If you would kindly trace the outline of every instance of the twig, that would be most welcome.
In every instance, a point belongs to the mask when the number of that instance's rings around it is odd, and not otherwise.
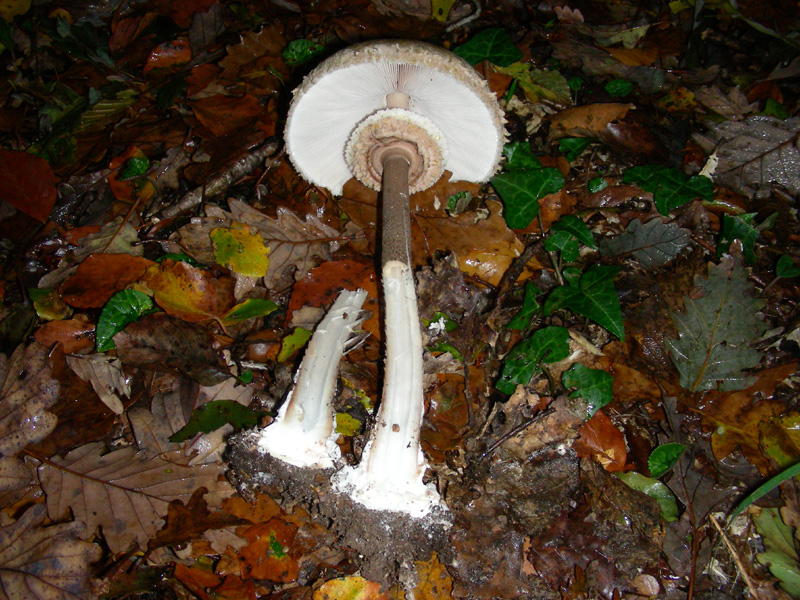
[[[717,530],[726,546],[737,568],[744,580],[752,597],[756,599],[760,598],[759,594],[747,572],[736,550],[731,542],[726,535],[715,516],[713,514],[709,516],[711,522]]]
[[[533,424],[543,418],[548,416],[554,412],[553,408],[549,408],[543,411],[524,421],[519,425],[513,428],[504,434],[490,446],[489,446],[485,452],[480,455],[480,460],[484,460],[492,453],[503,443],[526,429]]]

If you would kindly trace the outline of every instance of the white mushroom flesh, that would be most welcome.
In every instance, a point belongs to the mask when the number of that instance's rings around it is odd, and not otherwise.
[[[262,431],[258,446],[265,452],[290,464],[300,467],[331,468],[341,455],[335,442],[333,400],[338,366],[346,345],[355,329],[365,320],[361,308],[367,296],[367,291],[342,291],[336,301],[316,329],[310,341],[296,378],[294,387],[279,411],[276,421]]]

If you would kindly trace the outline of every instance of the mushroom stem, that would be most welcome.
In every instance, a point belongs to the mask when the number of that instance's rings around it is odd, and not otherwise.
[[[410,267],[411,261],[411,251],[410,210],[408,177],[409,171],[409,162],[405,156],[399,153],[389,153],[383,159],[382,192],[382,245],[381,262],[383,266],[392,261],[398,261]]]

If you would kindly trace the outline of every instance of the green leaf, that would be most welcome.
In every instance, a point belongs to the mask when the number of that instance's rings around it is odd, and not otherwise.
[[[765,552],[757,554],[756,558],[762,564],[768,565],[771,573],[780,581],[780,585],[788,594],[794,598],[800,597],[800,558],[795,547],[793,528],[785,524],[780,515],[780,508],[762,508],[760,514],[753,517],[754,524],[763,541]]]
[[[575,77],[570,77],[567,81],[568,86],[571,90],[576,92],[580,90],[584,83],[584,81],[581,77],[573,76]]]
[[[762,114],[784,120],[788,118],[791,114],[784,105],[771,98],[767,98],[764,110]]]
[[[250,277],[264,277],[268,271],[270,250],[259,233],[251,233],[249,228],[220,227],[211,230],[209,234],[214,246],[214,257],[217,263],[227,267],[236,273]]]
[[[176,262],[185,262],[190,265],[196,267],[201,267],[200,263],[199,263],[192,257],[184,253],[167,253],[155,260],[160,263],[166,260],[172,260]]]
[[[570,101],[570,89],[567,81],[562,74],[555,70],[532,69],[528,63],[516,62],[499,71],[514,78],[514,83],[519,83],[525,93],[526,98],[533,103],[543,98],[551,101],[565,103]]]
[[[473,197],[472,193],[468,191],[462,191],[454,194],[448,198],[446,210],[452,215],[459,215],[466,211]]]
[[[659,165],[645,165],[630,168],[624,172],[623,181],[627,183],[635,183],[644,190],[653,193],[655,205],[659,213],[666,216],[673,209],[681,206],[698,197],[710,202],[713,198],[714,183],[710,178],[698,175],[690,178],[682,171]]]
[[[568,161],[571,162],[577,158],[587,147],[596,142],[593,138],[577,137],[569,137],[563,138],[559,141],[559,152],[565,153]]]
[[[639,491],[657,500],[662,512],[662,515],[665,521],[670,522],[677,520],[679,515],[678,505],[674,495],[665,484],[655,479],[646,477],[640,473],[634,472],[628,472],[626,473],[617,473],[617,476],[632,489]]]
[[[190,439],[199,433],[210,433],[227,424],[231,424],[237,430],[255,427],[267,413],[257,412],[232,400],[220,400],[207,403],[194,410],[191,417],[186,425],[171,436],[169,440],[174,443],[180,443]]]
[[[596,249],[597,247],[592,233],[582,219],[574,215],[564,215],[557,221],[551,225],[551,229],[558,231],[564,231],[569,233],[589,248]]]
[[[506,160],[504,167],[504,171],[518,171],[538,169],[544,168],[531,149],[529,143],[517,142],[512,142],[503,147],[503,155]]]
[[[619,97],[623,97],[629,94],[633,91],[633,84],[626,80],[617,78],[608,82],[605,86],[605,91],[612,97],[618,98]]]
[[[222,323],[226,326],[232,325],[250,319],[266,316],[277,310],[278,306],[273,302],[269,300],[251,298],[243,301],[235,306],[222,317]]]
[[[310,40],[302,39],[298,39],[290,42],[284,49],[282,53],[283,58],[287,65],[294,66],[301,64],[311,59],[325,50],[325,46]]]
[[[511,229],[523,229],[529,225],[538,214],[539,210],[538,200],[549,194],[559,191],[563,185],[564,179],[560,172],[554,168],[544,168],[540,169],[503,173],[492,178],[491,182],[501,198],[505,206],[505,221]]]
[[[786,481],[796,476],[800,475],[800,463],[797,463],[774,476],[761,485],[742,500],[731,513],[728,522],[732,522],[735,518],[762,497],[770,492]]]
[[[587,187],[589,192],[593,194],[603,190],[608,187],[608,183],[604,177],[595,177],[588,182]]]
[[[312,332],[302,327],[296,327],[292,333],[283,338],[277,360],[279,362],[284,362],[290,358],[305,345],[312,336]]]
[[[153,310],[153,303],[151,297],[144,293],[133,289],[127,289],[116,293],[107,302],[100,315],[96,329],[96,347],[98,352],[103,352],[115,348],[113,336],[123,330],[128,324],[138,320],[142,316]]]
[[[791,278],[800,275],[800,267],[794,264],[794,260],[788,255],[782,255],[778,260],[776,267],[776,276],[784,278]]]
[[[526,283],[523,299],[523,304],[521,309],[507,325],[507,329],[518,330],[523,330],[529,327],[534,316],[542,310],[536,298],[540,291],[531,281]]]
[[[696,275],[695,285],[699,292],[684,298],[685,312],[669,311],[680,338],[664,340],[671,357],[680,374],[680,385],[690,391],[704,391],[718,388],[725,391],[745,388],[752,383],[752,378],[746,376],[744,371],[756,367],[761,359],[761,353],[749,346],[752,342],[761,337],[768,327],[756,316],[765,302],[753,297],[745,268],[728,256],[720,265],[709,265],[708,280]]]
[[[628,225],[625,232],[612,238],[604,238],[600,245],[600,253],[604,256],[615,256],[632,253],[645,269],[661,266],[676,258],[688,244],[691,232],[672,223],[663,223],[659,216],[643,224],[637,219],[633,219]]]
[[[621,340],[624,340],[624,329],[620,304],[613,280],[620,268],[599,265],[595,265],[586,271],[580,278],[578,285],[561,286],[553,290],[548,297],[544,306],[544,311],[547,316],[560,308],[566,308],[596,322]]]
[[[545,250],[549,252],[554,252],[561,251],[562,260],[566,262],[574,262],[579,256],[579,241],[572,235],[565,231],[554,231],[545,239],[544,246]]]
[[[453,331],[458,328],[458,323],[451,318],[445,313],[440,311],[436,311],[430,320],[424,320],[423,323],[428,328],[432,325],[443,326],[444,331],[449,332]]]
[[[514,45],[508,32],[501,28],[490,28],[479,33],[466,43],[454,49],[454,53],[473,65],[488,60],[499,67],[506,67],[522,59],[522,52]]]
[[[742,242],[743,254],[746,264],[752,265],[755,261],[755,244],[759,236],[759,231],[751,224],[757,213],[748,213],[734,216],[723,214],[721,231],[716,250],[718,257],[728,252],[733,241],[738,239]]]
[[[439,341],[429,346],[428,350],[432,352],[444,353],[448,352],[458,361],[462,361],[463,357],[461,353],[451,344],[447,342],[443,341]]]
[[[335,432],[339,434],[352,437],[358,434],[361,429],[362,423],[361,421],[344,412],[337,412],[335,416],[336,422]]]
[[[125,161],[118,178],[121,181],[129,180],[140,177],[146,173],[150,163],[149,159],[145,156],[134,156]]]
[[[569,356],[568,331],[565,327],[549,326],[535,332],[528,338],[516,344],[506,356],[501,376],[496,385],[496,389],[502,393],[509,394],[513,393],[518,384],[526,385],[530,380],[543,362],[547,363],[556,362]]]
[[[568,370],[563,372],[561,380],[563,385],[568,388],[577,388],[569,396],[573,398],[580,397],[587,401],[588,405],[587,418],[593,416],[597,410],[610,403],[612,399],[613,376],[602,370],[589,368],[577,362]]]
[[[685,445],[678,443],[668,443],[657,446],[651,453],[648,459],[648,467],[652,477],[658,479],[671,469],[686,449]]]

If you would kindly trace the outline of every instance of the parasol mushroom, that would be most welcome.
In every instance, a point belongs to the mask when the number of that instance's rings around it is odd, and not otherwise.
[[[495,173],[505,140],[504,116],[493,93],[467,61],[428,43],[386,40],[355,45],[337,53],[315,68],[295,91],[285,131],[287,151],[298,172],[309,181],[340,195],[344,184],[353,175],[365,185],[382,192],[382,279],[385,307],[386,366],[383,392],[376,426],[356,468],[342,468],[335,480],[340,489],[348,489],[355,500],[371,509],[400,511],[419,516],[426,514],[440,501],[434,488],[422,483],[426,465],[419,441],[424,408],[421,334],[411,265],[410,194],[431,187],[447,169],[453,181],[486,181]]]

